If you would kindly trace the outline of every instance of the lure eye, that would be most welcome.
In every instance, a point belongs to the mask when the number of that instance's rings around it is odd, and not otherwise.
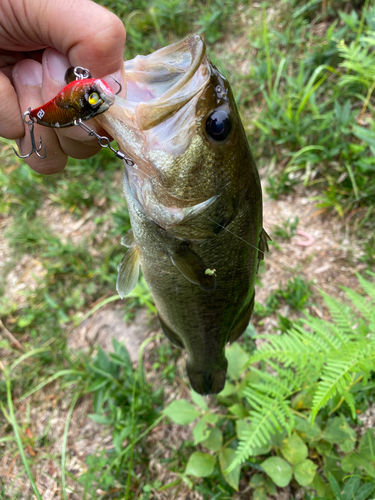
[[[91,106],[95,106],[99,102],[100,98],[99,94],[96,92],[94,92],[89,95],[88,102]]]
[[[208,118],[205,126],[207,134],[215,141],[222,141],[226,139],[229,135],[232,127],[230,119],[228,113],[222,109],[220,109],[213,112]]]

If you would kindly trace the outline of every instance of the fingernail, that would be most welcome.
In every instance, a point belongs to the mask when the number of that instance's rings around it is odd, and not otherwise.
[[[34,86],[42,84],[42,65],[35,61],[29,59],[23,61],[19,63],[16,71],[16,75],[20,81],[23,85]]]
[[[48,73],[51,78],[59,83],[63,83],[66,71],[71,65],[69,63],[69,59],[65,56],[57,51],[53,49],[47,49],[45,55],[45,60]]]

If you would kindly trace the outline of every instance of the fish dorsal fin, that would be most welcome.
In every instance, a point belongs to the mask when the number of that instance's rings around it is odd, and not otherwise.
[[[206,274],[207,267],[199,256],[184,242],[174,253],[168,253],[169,256],[172,262],[175,266],[188,281],[199,286],[204,290],[211,291],[216,288],[216,277],[212,274]]]
[[[264,256],[265,252],[269,252],[268,241],[272,241],[272,239],[271,238],[263,228],[260,236],[259,245],[259,258],[260,260],[264,260]]]
[[[132,229],[129,229],[126,233],[122,238],[121,241],[121,245],[122,245],[129,248],[135,243],[133,231]]]
[[[137,245],[133,243],[122,259],[118,267],[118,274],[116,288],[118,293],[122,299],[127,295],[134,289],[137,284],[139,276],[139,253]]]

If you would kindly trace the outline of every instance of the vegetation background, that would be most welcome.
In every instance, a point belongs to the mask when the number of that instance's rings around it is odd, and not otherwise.
[[[65,172],[51,177],[40,177],[14,156],[9,140],[0,143],[0,320],[0,499],[231,499],[316,499],[365,500],[375,497],[375,405],[374,401],[375,317],[374,252],[375,160],[374,90],[375,86],[375,6],[369,1],[324,0],[265,2],[174,0],[131,0],[125,3],[105,0],[100,2],[123,19],[128,31],[126,58],[148,53],[195,31],[206,37],[210,58],[230,80],[251,145],[261,171],[265,193],[265,223],[275,241],[259,276],[255,315],[241,342],[228,347],[229,368],[227,386],[218,397],[203,398],[188,389],[183,354],[164,340],[152,321],[156,311],[144,279],[123,303],[114,292],[118,264],[122,257],[121,237],[129,228],[129,219],[121,191],[121,165],[107,150],[87,162],[71,160]],[[119,329],[146,339],[127,349],[115,339],[110,353],[97,346],[97,341],[108,346],[110,334]],[[308,229],[316,243],[308,248],[298,247],[298,228]]]

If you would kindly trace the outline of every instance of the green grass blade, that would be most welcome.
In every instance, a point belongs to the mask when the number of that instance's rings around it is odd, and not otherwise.
[[[67,375],[83,375],[86,373],[81,371],[75,370],[62,370],[58,372],[56,372],[56,373],[27,392],[18,400],[19,402],[25,399],[36,392],[37,392],[42,388],[58,378]]]
[[[65,424],[63,437],[61,457],[61,473],[62,491],[64,500],[68,500],[66,489],[66,474],[65,467],[66,455],[66,451],[68,435],[69,427],[73,411],[77,401],[81,394],[81,391],[77,391],[72,401]]]
[[[11,381],[8,373],[4,373],[5,380],[6,382],[7,400],[9,411],[10,420],[13,430],[19,453],[26,473],[28,477],[33,490],[37,500],[43,500],[37,487],[35,483],[34,478],[31,472],[28,461],[26,457],[19,432],[14,410],[11,388]]]
[[[21,356],[11,365],[9,371],[14,371],[12,370],[26,359],[40,353],[49,351],[51,349],[47,348],[38,348],[40,349],[35,349],[26,353]]]

